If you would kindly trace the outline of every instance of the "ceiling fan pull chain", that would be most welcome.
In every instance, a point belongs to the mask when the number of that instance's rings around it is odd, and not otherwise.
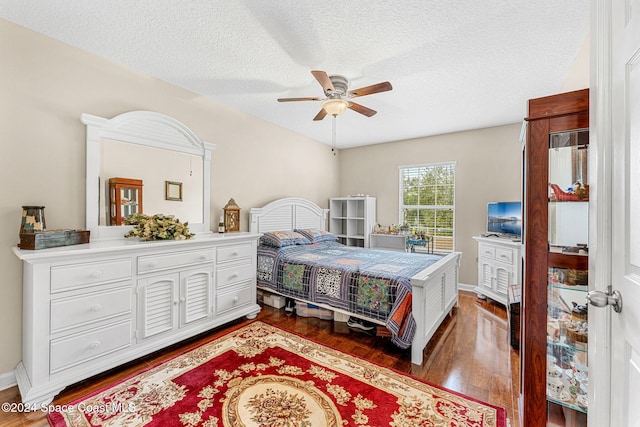
[[[336,115],[332,116],[332,150],[334,157],[336,154],[335,149],[336,145]]]

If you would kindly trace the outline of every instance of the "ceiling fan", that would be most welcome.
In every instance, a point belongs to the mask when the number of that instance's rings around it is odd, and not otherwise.
[[[376,111],[352,101],[349,99],[372,94],[392,90],[392,85],[388,81],[352,90],[348,90],[350,81],[345,77],[340,75],[333,75],[329,76],[325,71],[310,71],[323,88],[325,98],[313,97],[291,98],[279,98],[277,102],[306,101],[322,101],[322,108],[318,114],[314,117],[314,121],[322,120],[328,114],[336,116],[344,112],[347,108],[369,117],[376,115]]]

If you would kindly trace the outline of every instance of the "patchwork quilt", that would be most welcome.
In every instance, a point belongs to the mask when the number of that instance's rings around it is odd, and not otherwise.
[[[438,255],[431,255],[367,249],[347,246],[333,241],[312,244],[287,246],[279,248],[262,245],[258,247],[258,265],[257,278],[258,286],[312,302],[323,303],[374,319],[383,321],[392,335],[392,341],[401,348],[407,348],[411,345],[415,331],[415,321],[411,313],[411,277],[442,258]]]

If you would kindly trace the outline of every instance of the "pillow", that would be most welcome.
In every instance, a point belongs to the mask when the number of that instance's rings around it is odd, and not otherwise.
[[[301,234],[295,231],[276,231],[272,232],[265,232],[261,238],[261,243],[265,245],[276,247],[283,247],[295,245],[300,244],[310,244],[311,242],[308,238]]]
[[[305,237],[313,243],[316,243],[326,241],[337,241],[338,237],[331,233],[326,231],[315,228],[311,228],[309,229],[296,229],[295,231],[299,233]]]

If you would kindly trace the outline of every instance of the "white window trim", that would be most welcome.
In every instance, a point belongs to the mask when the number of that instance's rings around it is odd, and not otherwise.
[[[425,167],[430,167],[442,165],[453,165],[457,169],[457,161],[453,160],[454,161],[448,161],[424,163],[408,165],[398,165],[398,224],[400,225],[403,220],[403,184],[403,170],[405,169]],[[453,246],[452,250],[455,250],[456,230],[455,223],[456,225],[456,192],[457,178],[454,183],[453,207],[454,212],[452,225],[453,235]]]

